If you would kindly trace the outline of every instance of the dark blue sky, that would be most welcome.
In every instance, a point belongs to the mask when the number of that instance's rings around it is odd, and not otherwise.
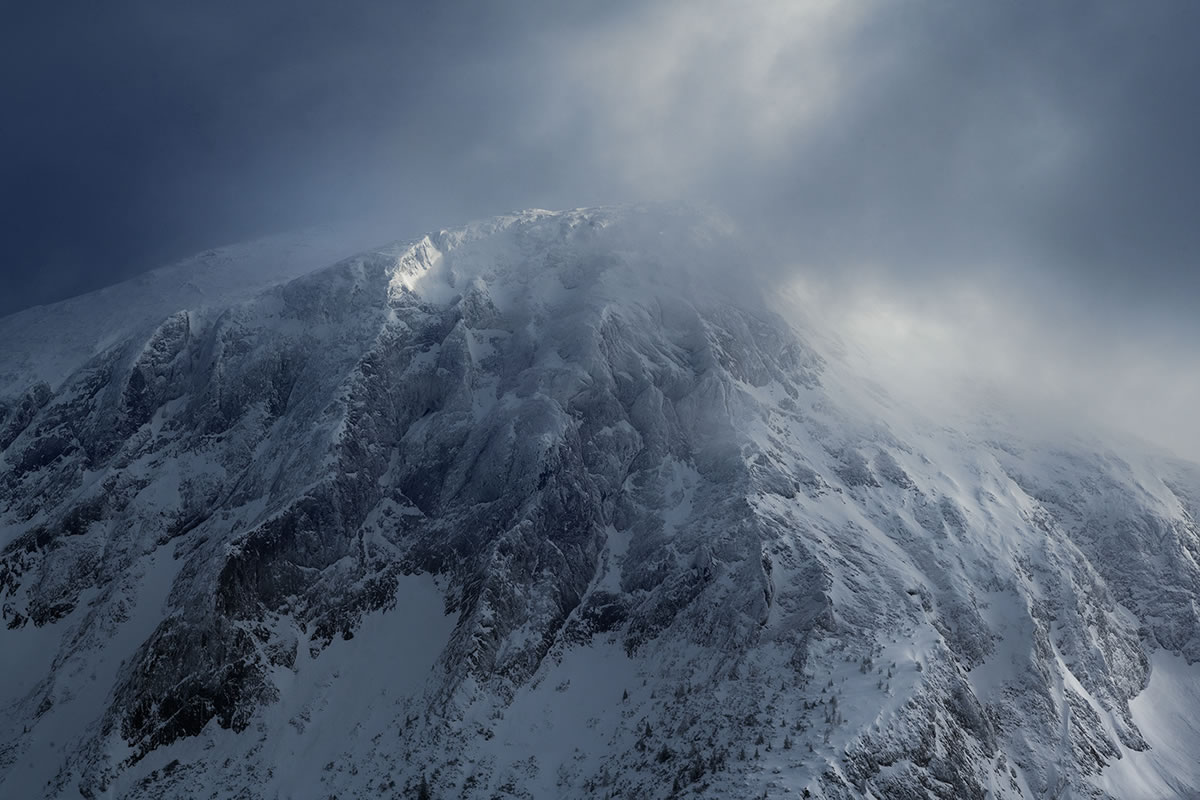
[[[1008,285],[1070,318],[1189,330],[1200,300],[1200,24],[1200,7],[1190,2],[822,3],[456,3],[115,0],[11,5],[0,33],[0,216],[3,220],[0,314],[92,289],[211,246],[314,223],[371,216],[394,217],[397,237],[517,208],[575,206],[631,199],[679,198],[716,204],[743,221],[768,227],[792,260],[848,277],[868,267],[905,292],[963,279]]]
[[[0,49],[0,104],[5,110],[0,133],[0,193],[4,254],[0,274],[0,313],[95,288],[211,246],[313,223],[396,213],[398,236],[511,207],[565,199],[554,178],[553,154],[504,147],[504,161],[484,171],[471,163],[473,149],[509,135],[522,88],[536,64],[525,61],[524,42],[560,24],[588,24],[568,10],[539,10],[537,24],[499,3],[443,4],[279,2],[117,2],[110,3],[22,4],[6,9]]]

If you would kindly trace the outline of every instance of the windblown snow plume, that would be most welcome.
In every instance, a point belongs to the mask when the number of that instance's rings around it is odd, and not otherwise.
[[[77,300],[0,319],[0,605],[0,791],[6,797],[549,797],[1101,798],[1197,796],[1200,784],[1200,467],[1115,440],[1017,430],[998,415],[928,418],[852,367],[835,331],[805,328],[741,280],[746,255],[718,221],[690,212],[632,208],[519,214],[357,254],[323,269],[265,246],[194,262],[186,288],[152,276],[104,292],[105,313]],[[223,257],[276,264],[264,285],[212,271]]]

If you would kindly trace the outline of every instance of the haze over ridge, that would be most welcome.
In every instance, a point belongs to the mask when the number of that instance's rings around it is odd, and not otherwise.
[[[1121,2],[1013,3],[965,7],[929,2],[895,5],[878,2],[583,4],[537,2],[508,7],[356,3],[181,4],[124,0],[104,7],[17,8],[5,27],[0,98],[11,112],[0,135],[4,265],[0,270],[0,314],[94,288],[216,245],[316,223],[372,217],[389,220],[398,239],[523,207],[568,208],[637,199],[684,198],[721,207],[767,249],[755,264],[769,279],[815,286],[850,318],[925,333],[906,348],[937,360],[984,368],[1006,384],[1044,384],[1061,405],[1084,408],[1193,455],[1200,452],[1200,427],[1190,410],[1200,393],[1198,236],[1191,217],[1200,200],[1195,36],[1200,12],[1183,1],[1136,7]]]

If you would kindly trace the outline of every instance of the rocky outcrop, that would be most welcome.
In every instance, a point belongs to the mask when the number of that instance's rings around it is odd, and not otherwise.
[[[1194,522],[1200,488],[1195,469],[1079,442],[1043,445],[1003,431],[922,427],[871,391],[760,300],[731,294],[713,266],[733,252],[694,214],[629,209],[519,215],[363,254],[226,308],[180,311],[82,362],[60,386],[18,387],[0,405],[3,618],[12,647],[53,648],[8,697],[0,782],[49,795],[159,797],[199,781],[218,795],[282,797],[292,731],[327,763],[318,779],[329,793],[404,793],[424,782],[446,796],[676,796],[685,790],[713,796],[782,791],[829,797],[1033,797],[1063,788],[1102,797],[1109,765],[1152,748],[1129,703],[1146,687],[1157,651],[1199,662],[1200,539]],[[338,726],[337,686],[375,652],[384,620],[414,620],[401,599],[419,575],[435,582],[447,634],[389,656],[432,667],[403,692],[379,676],[343,697],[366,698],[344,741],[328,744],[315,731]],[[29,731],[55,730],[76,725],[66,744],[47,751]],[[554,709],[592,708],[578,719]]]

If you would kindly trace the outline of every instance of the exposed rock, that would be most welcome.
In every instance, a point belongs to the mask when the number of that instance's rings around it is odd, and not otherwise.
[[[820,797],[1035,797],[1065,789],[1096,797],[1127,787],[1112,766],[1131,757],[1184,797],[1200,777],[1157,757],[1155,732],[1132,705],[1165,657],[1200,663],[1200,469],[1074,439],[1045,444],[982,426],[903,434],[906,415],[749,292],[733,293],[716,269],[738,252],[693,213],[627,209],[521,214],[366,253],[268,290],[249,302],[174,312],[80,360],[60,384],[0,385],[0,589],[3,647],[19,653],[0,722],[0,788],[12,796],[163,797],[205,791],[216,796],[401,795],[425,784],[435,796],[671,796],[673,789],[715,797],[789,791]]]

